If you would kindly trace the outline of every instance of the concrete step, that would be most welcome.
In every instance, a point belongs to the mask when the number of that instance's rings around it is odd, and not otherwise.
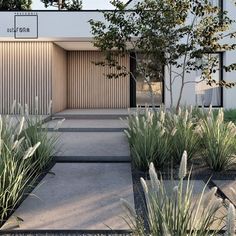
[[[59,133],[59,141],[56,148],[58,153],[55,156],[56,161],[90,162],[130,162],[130,152],[128,143],[125,134],[121,132],[91,132],[85,133],[67,132],[65,133]]]
[[[121,206],[120,202],[120,198],[126,199],[134,206],[133,188],[130,164],[94,164],[58,163],[51,170],[55,175],[48,174],[41,182],[37,188],[32,192],[4,225],[5,230],[16,223],[16,216],[24,220],[19,225],[21,226],[15,230],[76,230],[107,230],[111,228],[114,230],[129,230],[129,227],[123,218],[127,219],[127,214]]]
[[[57,113],[52,116],[54,118],[76,119],[90,119],[88,120],[94,119],[98,120],[100,119],[104,120],[105,119],[118,119],[123,118],[123,119],[127,118],[129,113],[128,110],[129,109],[68,109]]]
[[[127,120],[112,119],[102,120],[101,119],[97,120],[85,120],[81,119],[77,120],[76,119],[72,120],[66,120],[59,126],[58,126],[60,122],[61,119],[53,119],[45,124],[45,128],[52,132],[54,131],[65,132],[122,132],[128,127],[128,123]],[[57,129],[56,131],[57,127],[61,127],[58,130]]]
[[[101,120],[108,119],[125,119],[129,116],[127,115],[116,115],[108,114],[94,115],[90,114],[92,115],[86,114],[88,115],[79,114],[69,115],[71,114],[62,115],[58,115],[56,114],[51,117],[53,118],[59,119],[76,120],[83,119],[96,120],[103,119]]]

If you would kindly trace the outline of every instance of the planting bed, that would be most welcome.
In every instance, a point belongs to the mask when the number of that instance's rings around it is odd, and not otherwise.
[[[14,221],[14,217],[21,217],[24,221],[20,223],[20,228],[9,229],[0,231],[0,234],[8,236],[15,235],[23,236],[60,235],[102,236],[109,235],[125,236],[131,234],[129,227],[122,217],[126,217],[120,203],[120,198],[124,198],[134,207],[137,214],[143,216],[147,216],[147,205],[145,199],[142,185],[140,179],[142,177],[147,180],[147,184],[150,185],[150,177],[148,171],[141,171],[135,166],[134,157],[130,158],[130,154],[126,137],[120,129],[113,133],[110,126],[106,129],[105,125],[101,130],[93,130],[95,127],[83,127],[83,130],[76,129],[72,132],[66,128],[73,129],[74,126],[80,126],[80,123],[67,121],[61,130],[62,134],[60,138],[60,142],[57,146],[57,150],[62,152],[57,153],[55,159],[56,163],[46,176],[41,176],[41,182],[32,192],[38,199],[29,195],[13,214],[10,218]],[[215,195],[227,200],[235,206],[236,202],[231,187],[236,191],[236,169],[232,169],[227,171],[213,171],[201,160],[192,158],[192,162],[188,161],[188,173],[192,164],[193,166],[191,173],[191,183],[196,184],[193,190],[194,198],[198,197],[207,182],[206,193],[213,187],[219,187]],[[166,168],[170,163],[161,168],[161,173],[157,171],[159,178],[162,178],[165,186],[168,191],[173,191],[173,180],[179,180],[179,163],[175,163],[174,168]],[[114,162],[114,157],[127,156],[126,160],[121,159]],[[144,217],[144,225],[148,230],[148,224],[147,217]],[[224,204],[221,209],[226,216],[227,210]],[[71,156],[76,157],[72,160],[65,158]],[[117,125],[114,119],[111,123]],[[185,187],[186,181],[186,177],[183,182]],[[186,114],[183,114],[183,121]],[[85,124],[92,124],[92,121]],[[224,230],[219,232],[224,234]],[[65,159],[57,158],[60,156]],[[212,230],[215,229],[213,224]],[[106,157],[110,157],[109,161]]]

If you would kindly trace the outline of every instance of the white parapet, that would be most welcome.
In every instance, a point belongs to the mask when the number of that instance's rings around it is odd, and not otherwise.
[[[61,41],[65,40],[78,41],[89,41],[92,37],[90,23],[88,22],[90,19],[99,20],[104,20],[102,11],[80,11],[76,12],[64,11],[31,11],[19,12],[9,11],[7,12],[0,12],[0,41],[19,40],[40,40],[53,41],[57,40]]]

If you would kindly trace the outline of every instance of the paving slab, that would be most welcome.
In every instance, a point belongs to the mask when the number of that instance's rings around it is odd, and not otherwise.
[[[122,115],[128,115],[128,109],[67,109],[65,110],[64,110],[55,114],[56,115],[74,115],[78,114],[91,115],[104,114],[117,115],[121,114]]]
[[[19,217],[24,220],[16,230],[92,230],[106,230],[110,228],[114,230],[130,229],[122,217],[126,217],[126,214],[120,203],[120,198],[124,198],[134,205],[133,193],[133,189],[130,164],[121,163],[117,164],[103,163],[105,164],[91,163],[57,163],[51,170],[56,175],[49,174],[45,177],[36,189],[26,199],[10,218],[4,227],[5,229],[13,224],[15,217]]]
[[[124,118],[128,117],[129,114],[134,114],[138,111],[137,110],[140,112],[145,112],[146,109],[144,108],[131,108],[129,109],[67,109],[60,112],[54,114],[53,117],[57,118],[62,117],[60,118],[75,119],[117,119],[121,117]],[[150,110],[153,108],[149,108]]]
[[[121,117],[124,118],[128,116],[128,109],[66,109],[66,110],[59,112],[53,115],[54,118],[60,117],[68,119],[117,119]]]
[[[236,180],[213,180],[213,181],[217,187],[221,190],[232,203],[236,206]]]
[[[59,141],[56,148],[57,149],[56,160],[65,161],[130,161],[130,152],[128,142],[126,137],[124,133],[120,132],[93,132],[85,133],[67,132],[65,133],[59,133]]]
[[[76,120],[65,120],[65,121],[61,123],[61,119],[55,119],[46,123],[44,126],[46,128],[50,131],[54,131],[58,128],[59,133],[60,132],[123,132],[128,126],[128,121],[126,120],[113,119],[101,120],[94,120],[96,119],[90,120],[82,120],[84,119]]]

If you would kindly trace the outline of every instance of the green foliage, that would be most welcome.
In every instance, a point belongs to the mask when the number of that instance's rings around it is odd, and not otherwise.
[[[215,117],[212,112],[208,115],[206,119],[200,120],[198,125],[196,129],[201,138],[201,146],[202,144],[201,153],[202,157],[209,166],[211,168],[216,171],[228,170],[233,167],[236,162],[236,126],[231,122],[224,122],[224,113],[222,109],[220,109],[217,116]]]
[[[1,11],[8,10],[31,10],[31,8],[32,0],[0,0],[0,11],[3,10]]]
[[[167,131],[165,127],[165,115],[164,111],[157,113],[153,113],[147,110],[144,114],[138,114],[135,116],[130,116],[129,121],[129,130],[125,131],[128,138],[131,149],[131,152],[134,163],[138,168],[143,169],[147,169],[150,162],[153,162],[160,168],[169,163],[171,152],[171,147],[170,136]]]
[[[173,159],[175,165],[180,163],[183,151],[186,150],[189,152],[189,160],[193,158],[199,151],[200,143],[199,136],[196,134],[195,129],[196,120],[192,114],[192,109],[185,108],[183,111],[179,110],[178,114],[176,114],[175,110],[170,111],[166,111],[162,108],[158,111],[146,111],[143,115],[140,111],[134,116],[130,115],[129,120],[129,127],[126,133],[130,144],[133,161],[136,166],[141,169],[147,169],[150,162],[154,163],[156,167],[161,168],[165,165],[169,165]]]
[[[235,123],[236,121],[236,109],[230,109],[228,110],[224,110],[224,119],[226,122],[230,122],[231,121]]]
[[[203,107],[198,107],[196,106],[191,109],[192,111],[192,118],[193,116],[196,120],[196,122],[201,119],[203,119],[207,118],[207,115],[212,112],[211,106],[208,110]]]
[[[4,221],[4,220],[12,211],[16,206],[19,201],[23,196],[26,188],[34,179],[37,175],[37,171],[35,163],[31,161],[31,157],[35,150],[36,149],[26,145],[26,140],[24,137],[20,138],[20,134],[22,131],[24,124],[24,117],[20,122],[15,125],[11,125],[13,124],[12,118],[0,118],[0,226]],[[39,145],[35,143],[36,147]]]
[[[4,221],[9,214],[11,214],[22,198],[26,195],[29,188],[35,181],[40,174],[41,175],[51,160],[54,152],[54,148],[57,141],[57,136],[48,136],[47,132],[43,128],[42,117],[37,115],[30,118],[27,114],[20,117],[20,120],[13,116],[0,117],[0,225],[4,223]]]
[[[183,109],[179,108],[177,115],[174,111],[167,113],[167,118],[166,125],[170,131],[175,129],[176,131],[170,141],[171,143],[172,152],[172,156],[174,160],[174,164],[175,163],[179,164],[181,160],[182,154],[186,149],[188,153],[188,159],[190,160],[199,152],[200,142],[199,136],[197,135],[195,131],[196,119],[193,115],[192,112],[192,108],[185,108]]]
[[[235,167],[236,161],[236,126],[232,121],[228,122],[224,117],[224,113],[222,109],[218,111],[211,108],[207,110],[203,108],[186,108],[188,107],[180,109],[177,114],[175,109],[166,111],[162,108],[157,111],[146,111],[144,114],[140,111],[128,118],[129,122],[129,126],[126,132],[129,142],[131,150],[132,159],[134,163],[139,169],[146,170],[150,162],[153,162],[157,168],[161,169],[167,165],[174,164],[174,166],[179,165],[184,150],[188,151],[188,161],[191,161],[195,158],[200,158],[212,169],[216,171],[228,170],[229,169]]]
[[[59,8],[60,9],[65,9],[71,11],[78,11],[82,9],[82,1],[80,0],[63,0],[61,1],[61,5],[59,5],[58,0],[41,0],[42,4],[43,2],[46,8],[50,6],[54,6]]]
[[[31,146],[40,141],[40,145],[37,149],[32,157],[32,161],[37,163],[37,168],[41,171],[43,171],[48,165],[52,160],[53,157],[55,153],[55,148],[54,148],[58,140],[58,138],[57,134],[49,134],[41,116],[36,116],[33,118],[26,117],[26,122],[27,128],[22,132],[22,136],[26,138],[26,140],[27,146]]]
[[[231,122],[236,123],[236,109],[224,109],[224,121],[227,122],[233,121]],[[214,109],[212,111],[215,118],[218,114],[219,110],[220,109]]]
[[[190,180],[190,173],[186,181],[184,181],[184,177],[186,176],[187,156],[187,152],[184,152],[181,162],[179,173],[179,181],[173,181],[167,185],[161,180],[158,179],[153,163],[151,163],[149,167],[150,183],[148,183],[141,177],[141,182],[143,189],[147,206],[147,212],[142,216],[137,216],[134,209],[132,207],[127,201],[122,200],[123,205],[127,211],[129,219],[128,221],[129,225],[134,232],[134,235],[141,236],[146,236],[150,235],[157,236],[201,236],[218,235],[219,231],[221,228],[220,224],[223,222],[224,216],[219,219],[219,211],[222,206],[223,200],[215,195],[217,188],[213,187],[210,191],[206,192],[207,185],[205,185],[197,199],[193,193],[194,184]],[[144,218],[146,218],[149,230],[146,229],[144,225]],[[213,226],[215,230],[213,233],[209,233]]]

